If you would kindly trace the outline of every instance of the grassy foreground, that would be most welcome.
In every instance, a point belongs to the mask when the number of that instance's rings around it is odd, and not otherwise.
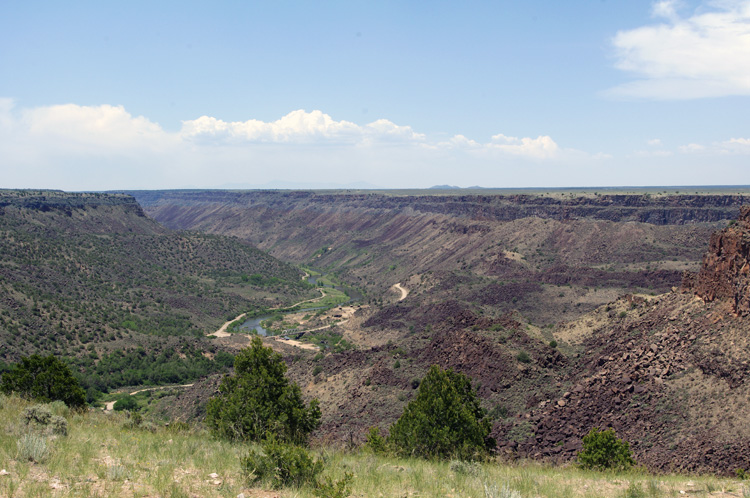
[[[134,428],[126,414],[95,411],[75,414],[59,403],[47,405],[53,414],[65,417],[68,423],[68,435],[53,434],[49,428],[25,424],[22,414],[32,404],[18,398],[0,396],[0,470],[0,498],[29,497],[232,497],[313,497],[312,488],[274,490],[249,485],[240,469],[239,458],[247,452],[247,446],[215,440],[202,429],[155,426],[146,422]],[[563,497],[623,497],[627,498],[673,496],[750,497],[750,486],[741,481],[707,476],[654,476],[643,473],[599,473],[582,471],[574,467],[549,467],[529,462],[513,464],[491,463],[439,462],[381,457],[363,451],[346,452],[319,447],[312,451],[325,461],[325,474],[338,481],[347,472],[354,474],[351,497],[474,497],[478,498]],[[38,462],[29,461],[28,455],[36,457]]]

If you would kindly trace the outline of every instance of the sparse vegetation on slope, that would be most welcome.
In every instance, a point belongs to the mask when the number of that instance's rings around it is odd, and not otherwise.
[[[11,498],[36,498],[41,496],[123,498],[162,496],[179,497],[236,498],[241,492],[247,497],[313,498],[321,496],[314,485],[271,491],[271,479],[249,483],[240,462],[253,446],[214,439],[199,427],[153,425],[145,421],[135,425],[125,412],[103,413],[99,411],[76,413],[59,404],[45,405],[50,413],[68,421],[68,435],[56,435],[42,427],[28,428],[23,420],[23,413],[33,405],[17,397],[0,397],[0,470],[0,496]],[[405,496],[495,498],[515,494],[524,497],[555,498],[563,497],[620,498],[630,496],[673,497],[685,494],[726,498],[749,495],[750,490],[744,480],[703,476],[654,476],[642,473],[603,473],[580,470],[574,467],[550,467],[531,462],[501,463],[497,462],[467,463],[378,456],[365,451],[345,452],[322,447],[312,450],[313,457],[326,462],[319,481],[341,482],[349,472],[351,496],[372,498]]]
[[[139,206],[129,196],[98,194],[72,194],[44,191],[1,191],[0,200],[0,308],[0,362],[8,363],[35,353],[68,357],[84,387],[100,391],[128,384],[171,382],[182,382],[224,369],[227,362],[215,362],[201,354],[212,356],[219,351],[202,337],[240,309],[288,304],[316,295],[300,278],[301,272],[234,238],[167,230],[145,216]]]

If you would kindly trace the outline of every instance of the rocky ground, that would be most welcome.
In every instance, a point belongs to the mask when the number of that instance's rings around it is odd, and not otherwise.
[[[746,450],[750,441],[748,414],[750,387],[746,381],[750,366],[748,359],[750,321],[746,309],[750,239],[750,210],[744,209],[738,222],[713,236],[701,270],[697,276],[689,276],[682,291],[655,297],[628,296],[624,301],[629,309],[625,315],[592,330],[582,345],[582,352],[564,381],[571,386],[560,396],[544,400],[523,418],[533,435],[523,441],[511,441],[504,437],[515,424],[507,424],[497,431],[503,448],[521,455],[567,460],[580,448],[580,440],[590,427],[613,427],[630,442],[639,461],[657,470],[730,473],[750,467]]]
[[[283,212],[284,198],[248,208],[271,229],[261,239],[260,225],[245,224],[242,232],[230,215],[249,216],[236,205],[215,206],[199,213],[197,205],[180,207],[174,220],[185,220],[189,212],[193,223],[246,238],[287,257],[339,268],[342,275],[368,289],[367,303],[346,322],[330,329],[355,344],[357,349],[325,354],[274,344],[286,357],[290,376],[302,386],[306,396],[321,399],[324,421],[317,438],[342,444],[362,440],[368,426],[386,427],[396,419],[416,391],[418,380],[432,363],[470,374],[492,419],[500,452],[509,458],[526,457],[564,461],[574,458],[582,437],[593,427],[612,427],[631,444],[638,461],[653,470],[729,473],[750,467],[745,450],[750,442],[748,370],[748,256],[750,249],[750,210],[732,224],[672,225],[609,221],[601,204],[599,219],[559,215],[497,222],[499,210],[482,217],[481,202],[459,217],[453,205],[410,212],[406,206],[387,217],[370,204],[354,213],[336,204],[287,211],[284,224],[271,211]],[[615,206],[621,218],[628,208],[644,219],[689,221],[686,205],[662,215],[636,204]],[[410,292],[404,300],[390,289],[398,281]],[[715,215],[719,206],[710,203],[700,217]],[[165,205],[153,205],[150,213],[160,216]],[[568,213],[583,213],[567,204]],[[722,210],[736,202],[728,198]]]

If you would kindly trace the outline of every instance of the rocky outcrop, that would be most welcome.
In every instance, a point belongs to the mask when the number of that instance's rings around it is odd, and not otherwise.
[[[172,228],[192,228],[207,212],[219,206],[247,209],[261,209],[277,212],[302,209],[320,212],[350,212],[417,213],[437,214],[484,221],[510,221],[530,217],[553,219],[561,221],[586,218],[622,222],[632,221],[658,225],[676,225],[713,222],[734,219],[740,206],[750,201],[747,195],[676,195],[657,197],[647,195],[604,195],[564,198],[540,195],[401,195],[366,193],[294,191],[218,191],[185,190],[181,191],[127,191],[157,220]]]
[[[693,284],[693,289],[696,295],[709,302],[718,299],[729,299],[733,301],[733,309],[736,314],[743,316],[750,314],[750,206],[746,206],[741,209],[740,219],[728,227],[712,235],[708,251],[703,258],[703,266]]]
[[[581,447],[582,437],[593,427],[614,428],[618,435],[629,442],[637,461],[654,471],[732,474],[735,469],[747,467],[746,449],[750,439],[745,414],[732,408],[748,395],[748,363],[743,361],[748,318],[727,315],[728,307],[720,303],[702,303],[685,294],[672,293],[649,300],[631,296],[629,316],[604,325],[590,337],[569,376],[562,381],[566,389],[557,396],[541,400],[530,413],[494,427],[501,453],[562,462],[574,460]]]
[[[73,210],[88,209],[95,209],[102,206],[112,206],[128,210],[141,217],[146,217],[140,206],[132,196],[122,194],[102,193],[71,193],[53,190],[8,190],[0,189],[0,209],[11,206],[12,207],[45,212],[52,211],[61,211],[71,216]]]
[[[672,293],[652,298],[627,296],[627,312],[614,315],[589,337],[569,376],[564,381],[567,390],[556,398],[545,399],[523,419],[500,425],[495,432],[501,450],[527,457],[567,461],[574,459],[581,446],[581,438],[593,427],[613,427],[620,436],[629,441],[638,461],[653,470],[731,474],[735,469],[747,467],[746,450],[750,437],[744,412],[734,407],[748,397],[750,368],[745,356],[750,339],[747,334],[750,311],[750,207],[742,207],[739,219],[724,229],[712,234],[700,273],[686,276],[682,286],[704,300],[695,300],[687,293]],[[528,437],[518,438],[518,427],[525,427]]]

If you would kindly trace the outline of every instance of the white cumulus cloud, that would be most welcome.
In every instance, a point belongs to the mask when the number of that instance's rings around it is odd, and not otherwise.
[[[613,40],[616,53],[616,68],[634,74],[639,79],[618,86],[608,91],[608,95],[655,99],[688,99],[737,95],[750,95],[750,0],[723,0],[706,3],[687,16],[680,16],[680,3],[672,1],[661,1],[654,4],[652,14],[661,19],[659,23],[617,33]]]
[[[474,149],[481,148],[482,144],[474,140],[470,139],[463,135],[459,134],[452,137],[446,141],[442,141],[436,144],[437,147],[451,149]]]
[[[335,119],[321,111],[294,111],[274,121],[250,120],[231,122],[208,116],[184,121],[178,131],[168,131],[146,117],[131,114],[121,106],[106,105],[88,106],[73,104],[18,108],[11,99],[0,99],[0,168],[3,187],[61,188],[71,190],[92,189],[215,187],[228,184],[261,185],[272,181],[317,183],[326,181],[342,184],[361,181],[391,187],[411,187],[442,183],[474,185],[533,185],[543,179],[547,186],[571,181],[566,168],[600,164],[601,157],[561,147],[549,136],[519,137],[496,134],[487,141],[478,141],[458,133],[448,139],[419,133],[409,126],[382,119],[365,124]],[[539,172],[553,170],[553,177]]]
[[[750,154],[750,138],[733,138],[728,140],[724,141],[719,144],[720,148],[725,152],[729,153],[742,154]]]
[[[559,153],[560,149],[551,137],[547,136],[540,136],[536,138],[523,137],[525,138],[511,137],[501,134],[497,134],[492,137],[492,141],[488,145],[489,148],[501,151],[512,155],[525,156],[540,159],[553,158]]]
[[[81,106],[73,104],[65,104],[22,110],[16,124],[27,131],[29,137],[36,137],[71,147],[85,147],[88,151],[92,147],[103,149],[120,149],[160,142],[169,138],[160,126],[141,116],[134,117],[121,106],[102,105],[98,106]]]
[[[706,147],[703,145],[695,143],[690,143],[690,144],[679,147],[679,151],[683,153],[699,153],[705,151]]]
[[[204,116],[194,120],[184,121],[180,134],[185,139],[198,141],[238,143],[244,142],[259,143],[308,143],[324,141],[328,142],[351,143],[378,140],[391,141],[395,140],[408,141],[422,140],[425,136],[415,133],[409,126],[399,126],[385,119],[381,119],[363,126],[345,120],[337,121],[330,116],[318,110],[307,112],[303,110],[296,110],[273,122],[266,122],[254,119],[242,122],[226,122],[212,117]]]

